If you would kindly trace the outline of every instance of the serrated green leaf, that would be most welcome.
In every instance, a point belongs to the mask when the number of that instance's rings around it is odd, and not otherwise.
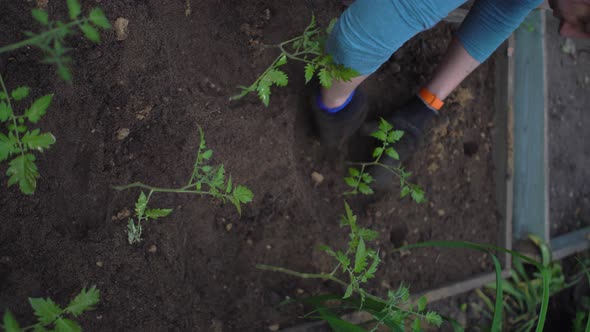
[[[48,15],[46,11],[38,9],[34,8],[36,9],[32,9],[32,17],[37,21],[43,25],[47,25],[48,23]]]
[[[225,193],[230,193],[232,190],[232,178],[230,173],[228,180],[226,187]]]
[[[363,275],[362,280],[362,282],[366,282],[369,280],[374,278],[379,264],[380,262],[380,258],[378,253],[376,253],[372,256],[373,260],[371,264],[367,270]]]
[[[36,332],[55,332],[52,330],[48,330],[44,327],[41,325],[37,324],[33,326],[33,331]]]
[[[79,324],[69,319],[63,318],[59,318],[55,323],[55,332],[81,332],[82,330]]]
[[[156,219],[161,217],[165,217],[169,215],[173,210],[174,209],[150,209],[145,211],[145,217],[153,219]]]
[[[395,130],[388,133],[388,142],[393,143],[398,141],[403,137],[404,133],[403,131],[399,130]]]
[[[412,332],[418,332],[422,331],[421,326],[420,320],[416,318],[413,322],[411,326]]]
[[[221,190],[224,184],[225,176],[225,170],[223,165],[220,165],[217,169],[217,171],[210,184],[210,186]]]
[[[434,325],[438,327],[440,327],[443,322],[442,318],[438,313],[431,311],[426,314],[426,320],[429,324]]]
[[[304,70],[305,72],[305,82],[306,84],[311,81],[315,72],[315,67],[313,64],[309,63],[307,63]]]
[[[337,65],[331,70],[333,78],[335,78],[341,81],[348,82],[353,78],[360,76],[360,73],[354,69],[345,67],[341,65]]]
[[[330,88],[332,85],[332,78],[330,74],[326,69],[327,68],[323,68],[319,71],[318,75],[320,82],[321,85],[326,88]]]
[[[384,132],[389,132],[393,127],[389,122],[382,118],[380,118],[379,125],[379,130],[383,131]]]
[[[203,159],[208,160],[212,157],[213,153],[214,152],[210,149],[207,150],[201,155]]]
[[[29,302],[40,322],[45,325],[51,324],[56,319],[62,314],[63,310],[54,302],[50,298],[45,299],[41,298],[29,298]]]
[[[372,176],[368,173],[363,173],[362,176],[362,181],[367,184],[374,182],[374,180]]]
[[[351,296],[353,293],[353,287],[351,283],[346,289],[344,296],[343,294],[343,299],[347,299],[347,298],[351,297]]]
[[[417,304],[418,306],[418,311],[420,311],[420,312],[425,310],[427,305],[427,300],[426,296],[421,296],[423,297],[420,297]]]
[[[354,272],[356,273],[360,273],[366,267],[367,263],[367,255],[365,243],[361,236],[358,245],[356,249],[354,265]]]
[[[133,219],[130,218],[128,221],[127,228],[128,242],[130,245],[141,242],[142,227],[139,223],[136,225]]]
[[[238,186],[234,188],[233,195],[233,197],[237,199],[239,202],[243,203],[247,203],[251,202],[253,198],[253,194],[250,189],[244,186],[240,185],[238,185]]]
[[[329,246],[325,245],[319,245],[318,247],[317,245],[317,250],[326,252],[327,253],[332,256],[336,257],[336,255],[335,253]]]
[[[384,149],[382,148],[384,147],[378,147],[374,149],[372,156],[374,158],[376,158],[382,154]]]
[[[35,131],[25,133],[21,140],[21,141],[28,149],[37,150],[42,152],[44,149],[48,149],[50,146],[56,142],[55,138],[51,133],[47,133],[39,134],[39,129],[33,130]]]
[[[72,80],[72,76],[71,72],[67,66],[59,64],[58,65],[56,70],[59,76],[65,81],[70,81]]]
[[[287,74],[280,70],[276,69],[271,69],[273,70],[268,71],[264,77],[263,76],[262,80],[266,80],[280,87],[285,87],[288,83],[288,78]]]
[[[342,266],[342,270],[344,271],[348,268],[350,264],[350,260],[345,254],[340,251],[337,251],[335,255],[335,257],[341,265]]]
[[[95,43],[100,43],[100,35],[97,29],[95,28],[91,25],[87,23],[82,23],[79,27],[82,32],[87,39]]]
[[[386,142],[387,138],[387,134],[383,131],[379,130],[377,131],[372,133],[371,136],[383,142]]]
[[[359,233],[362,238],[366,241],[372,241],[376,239],[379,235],[379,233],[370,229],[362,228],[364,229],[360,229]]]
[[[100,8],[95,8],[90,11],[88,18],[92,23],[100,28],[105,29],[110,29],[111,25],[104,13]]]
[[[283,54],[278,60],[275,65],[276,67],[281,66],[287,63],[287,56]]]
[[[71,314],[76,317],[80,316],[80,315],[86,311],[95,309],[92,307],[99,303],[100,299],[100,291],[94,286],[88,289],[84,288],[81,291],[68,305],[65,310],[67,312]]]
[[[354,168],[349,168],[348,171],[350,175],[354,177],[358,177],[360,175],[360,171],[358,169]]]
[[[411,190],[408,186],[404,186],[404,188],[403,186],[400,194],[400,197],[404,198],[405,197],[409,194],[410,194]]]
[[[423,190],[416,188],[412,190],[411,195],[412,199],[417,203],[420,203],[424,202],[424,194]]]
[[[367,184],[363,183],[359,183],[358,185],[358,189],[362,194],[367,195],[373,194],[374,192]]]
[[[72,20],[77,18],[80,15],[81,11],[81,7],[79,2],[77,1],[79,0],[67,0],[67,5],[69,13],[69,16]]]
[[[9,187],[18,183],[21,192],[25,194],[33,194],[36,188],[36,181],[39,176],[37,168],[34,162],[35,160],[35,156],[31,154],[25,154],[17,157],[10,162],[6,175],[9,176],[8,185]]]
[[[261,80],[258,84],[257,86],[257,90],[259,98],[263,103],[267,108],[269,105],[270,97],[271,93],[270,88],[271,82],[265,80]]]
[[[5,332],[21,332],[22,330],[14,317],[11,312],[7,310],[4,315],[3,318],[3,325]]]
[[[6,121],[12,116],[13,112],[9,105],[8,104],[4,102],[0,102],[0,122],[4,122]]]
[[[19,101],[25,98],[29,95],[30,90],[29,87],[23,86],[12,90],[11,95],[14,100]]]
[[[206,166],[201,167],[201,169],[204,173],[208,173],[211,172],[212,168],[212,167],[208,165],[204,165]]]
[[[0,134],[0,161],[4,161],[5,160],[10,156],[20,151],[17,144],[16,138],[12,135],[7,136],[1,133]]]
[[[356,188],[357,184],[358,184],[357,179],[350,177],[345,177],[344,180],[347,185],[353,188]]]
[[[396,160],[399,160],[399,154],[391,147],[390,147],[386,149],[386,154],[390,157]]]
[[[136,217],[140,218],[144,216],[145,211],[147,204],[147,197],[143,191],[142,191],[139,196],[136,202],[135,207],[135,213]]]

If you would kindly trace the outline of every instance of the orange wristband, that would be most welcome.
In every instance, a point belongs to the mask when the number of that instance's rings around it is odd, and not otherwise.
[[[434,94],[427,89],[425,88],[421,88],[418,93],[418,95],[423,101],[425,103],[432,108],[437,111],[441,109],[444,104],[445,103],[441,100]]]

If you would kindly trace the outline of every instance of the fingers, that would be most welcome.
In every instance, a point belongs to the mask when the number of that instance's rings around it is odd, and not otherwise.
[[[590,38],[590,23],[586,23],[585,25],[578,24],[574,24],[567,22],[562,22],[561,27],[560,25],[559,31],[560,35],[564,37],[575,38]]]

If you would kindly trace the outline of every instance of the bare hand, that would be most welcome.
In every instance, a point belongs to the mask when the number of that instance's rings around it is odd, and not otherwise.
[[[590,0],[550,0],[550,5],[553,10],[553,15],[561,20],[559,31],[560,35],[565,37],[580,38],[590,38]]]

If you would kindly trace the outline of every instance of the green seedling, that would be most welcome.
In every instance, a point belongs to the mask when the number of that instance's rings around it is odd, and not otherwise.
[[[135,206],[135,219],[129,218],[127,228],[128,241],[131,245],[142,241],[142,223],[162,217],[168,216],[172,211],[172,209],[147,209],[150,199],[154,193],[171,193],[201,195],[207,195],[219,199],[223,202],[230,201],[241,215],[241,204],[245,204],[252,201],[253,195],[250,189],[244,186],[233,184],[231,175],[227,176],[223,165],[214,166],[210,165],[210,160],[213,155],[213,151],[207,148],[204,133],[199,126],[200,139],[200,143],[190,179],[185,186],[178,188],[159,188],[146,185],[140,182],[136,182],[128,185],[113,187],[117,190],[124,190],[134,188],[140,188],[148,191],[147,195],[142,191],[137,200]]]
[[[37,99],[27,108],[19,114],[14,111],[13,102],[20,102],[28,96],[30,91],[29,87],[19,87],[9,92],[1,76],[0,83],[2,90],[0,94],[0,123],[5,124],[8,131],[7,135],[0,131],[0,162],[12,158],[6,173],[8,177],[8,187],[17,184],[23,194],[33,194],[36,188],[37,180],[40,176],[35,161],[34,151],[42,152],[50,147],[57,139],[50,133],[41,133],[39,129],[29,129],[28,124],[35,124],[39,122],[51,104],[53,94],[46,95]]]
[[[418,185],[409,182],[410,172],[406,172],[402,167],[398,165],[394,166],[383,163],[382,161],[385,156],[399,161],[399,153],[394,149],[394,144],[401,140],[405,132],[398,130],[394,130],[393,126],[385,120],[381,119],[377,130],[370,135],[379,141],[381,145],[375,148],[372,154],[374,161],[365,163],[352,163],[360,168],[352,167],[348,169],[348,176],[343,179],[352,190],[346,192],[345,195],[353,195],[359,193],[369,195],[374,193],[370,186],[374,181],[373,177],[366,171],[370,167],[380,167],[384,168],[399,178],[401,190],[400,196],[403,198],[409,195],[416,203],[421,203],[425,201],[424,192]]]
[[[46,112],[53,98],[53,94],[46,95],[36,100],[21,114],[16,114],[13,102],[18,102],[26,98],[31,90],[27,87],[19,87],[9,92],[0,74],[0,123],[5,123],[8,130],[7,134],[0,132],[0,162],[12,158],[7,173],[9,177],[8,186],[18,184],[22,194],[34,194],[40,174],[35,163],[36,157],[32,152],[36,150],[42,152],[55,143],[55,137],[50,133],[40,133],[40,129],[29,130],[27,122],[36,124]],[[101,41],[98,29],[109,29],[111,25],[101,9],[96,7],[90,11],[87,17],[81,17],[81,6],[77,0],[67,0],[70,21],[66,23],[59,21],[51,21],[47,12],[39,9],[32,9],[32,16],[43,27],[40,33],[24,32],[28,39],[12,44],[0,47],[0,54],[28,46],[40,48],[46,56],[42,62],[55,64],[60,77],[69,82],[72,77],[71,72],[67,65],[72,59],[66,55],[69,49],[65,45],[65,38],[75,33],[76,26],[88,40],[97,43]]]
[[[67,65],[73,60],[65,54],[70,50],[65,44],[65,38],[76,33],[76,28],[80,30],[85,37],[90,41],[96,43],[100,43],[100,29],[110,29],[111,25],[101,9],[96,7],[90,11],[87,17],[81,16],[81,8],[80,3],[76,0],[67,0],[67,4],[70,21],[64,22],[57,20],[50,20],[47,12],[43,10],[37,9],[32,9],[32,16],[42,27],[41,31],[37,33],[27,31],[23,33],[29,38],[16,43],[0,47],[0,54],[18,49],[27,46],[37,47],[45,53],[45,57],[43,62],[56,65],[58,75],[65,81],[70,81],[72,78],[71,72]]]
[[[381,261],[378,250],[370,248],[370,243],[378,237],[378,233],[369,229],[360,227],[357,222],[357,218],[347,203],[345,203],[345,213],[341,218],[341,226],[350,228],[348,247],[344,250],[335,250],[327,246],[322,246],[318,248],[335,259],[335,265],[332,272],[315,274],[303,273],[279,267],[264,265],[258,265],[258,269],[284,273],[306,279],[319,279],[328,280],[341,285],[346,290],[340,295],[320,295],[301,300],[301,302],[312,305],[316,309],[305,316],[326,321],[334,331],[369,331],[362,327],[351,323],[341,318],[338,312],[350,310],[365,311],[371,314],[374,319],[366,324],[371,327],[370,331],[376,331],[384,325],[394,331],[401,331],[408,327],[413,331],[422,331],[422,324],[425,323],[439,327],[444,320],[437,312],[427,310],[427,299],[423,296],[415,302],[411,301],[409,289],[402,285],[395,291],[389,291],[386,298],[381,298],[366,291],[363,287],[369,280],[374,279]]]
[[[37,318],[37,322],[31,325],[24,327],[20,327],[20,325],[11,312],[7,310],[4,314],[3,318],[2,327],[5,332],[22,332],[31,330],[37,332],[49,331],[64,332],[80,332],[82,329],[78,322],[71,318],[77,318],[85,312],[91,310],[100,302],[100,291],[94,286],[88,289],[83,288],[79,294],[63,309],[50,298],[29,298],[29,302]]]
[[[318,27],[315,16],[312,16],[311,22],[306,28],[300,36],[294,38],[275,45],[267,46],[269,48],[279,49],[280,53],[272,63],[256,80],[251,86],[240,86],[241,93],[229,99],[236,100],[241,98],[252,92],[256,92],[259,98],[265,106],[269,105],[272,86],[283,87],[288,85],[288,75],[280,68],[286,64],[288,60],[292,60],[305,63],[304,74],[306,83],[310,82],[315,76],[323,87],[331,87],[334,80],[349,81],[353,78],[360,75],[357,71],[335,63],[332,57],[324,52],[324,46],[326,38],[331,32],[337,20],[333,19],[325,30]]]
[[[530,273],[526,271],[524,261],[518,257],[513,258],[513,272],[510,279],[506,280],[502,279],[502,287],[504,291],[503,306],[506,313],[505,326],[508,330],[518,332],[527,332],[533,330],[539,318],[539,313],[538,309],[542,301],[542,297],[544,292],[544,287],[543,277],[540,272]],[[551,262],[548,267],[551,277],[548,287],[549,297],[572,285],[567,284],[560,264],[556,262]],[[485,292],[480,290],[475,291],[485,304],[487,309],[484,314],[491,319],[494,308],[491,300]],[[492,284],[485,287],[489,290],[494,291],[497,285]],[[548,255],[548,251],[544,251],[542,255]]]

